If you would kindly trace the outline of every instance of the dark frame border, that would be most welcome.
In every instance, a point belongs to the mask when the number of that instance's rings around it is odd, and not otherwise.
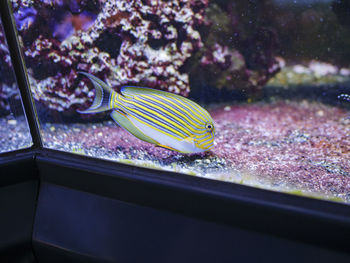
[[[241,185],[174,173],[143,168],[82,156],[45,149],[36,155],[36,159],[42,182],[59,185],[77,190],[91,193],[126,202],[168,211],[208,221],[277,236],[349,253],[350,231],[350,207],[344,204],[293,195]]]
[[[3,199],[0,202],[1,209],[0,226],[0,262],[34,262],[35,258],[33,247],[33,233],[34,221],[39,189],[39,173],[35,161],[35,152],[26,150],[27,151],[20,151],[12,152],[12,155],[0,156],[0,194]]]
[[[31,92],[22,54],[17,35],[17,31],[12,16],[12,9],[8,0],[2,0],[0,3],[0,14],[1,20],[6,38],[8,47],[10,54],[12,63],[17,81],[18,88],[19,88],[24,110],[26,115],[33,143],[32,147],[29,149],[37,149],[42,148],[42,143],[39,125],[36,120],[36,109],[35,109]]]

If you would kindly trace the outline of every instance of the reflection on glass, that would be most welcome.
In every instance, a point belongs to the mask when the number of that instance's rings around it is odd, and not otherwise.
[[[6,40],[1,21],[0,24],[0,153],[2,153],[16,150],[29,147],[32,145],[32,141],[28,125],[21,102],[20,94],[17,85]]]
[[[162,1],[128,1],[124,0],[86,1],[62,0],[42,1],[36,0],[28,1],[12,0],[14,16],[21,39],[33,95],[35,99],[45,147],[141,166],[168,170],[291,193],[342,201],[350,203],[350,123],[348,110],[350,103],[350,33],[349,6],[346,0],[280,1],[275,0],[255,1],[192,1],[184,0]]]

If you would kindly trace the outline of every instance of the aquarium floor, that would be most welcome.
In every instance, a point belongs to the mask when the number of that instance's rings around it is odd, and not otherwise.
[[[216,135],[214,148],[209,153],[185,155],[154,146],[139,140],[118,127],[111,121],[102,123],[84,124],[80,123],[70,124],[62,124],[46,123],[42,128],[46,147],[114,160],[131,164],[176,171],[209,178],[239,183],[300,194],[312,195],[316,197],[328,198],[350,202],[350,124],[349,113],[339,108],[311,102],[304,101],[300,102],[278,102],[270,104],[253,104],[213,107],[210,112],[216,124]]]
[[[26,121],[24,117],[19,117],[15,119],[11,116],[8,116],[0,118],[0,153],[7,152],[29,147],[32,145],[32,141],[29,129]]]

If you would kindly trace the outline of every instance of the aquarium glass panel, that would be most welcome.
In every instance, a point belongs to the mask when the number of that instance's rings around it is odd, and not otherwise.
[[[0,18],[0,153],[8,152],[32,146],[32,141],[26,117],[24,112],[20,94],[17,84],[5,36],[2,24]]]
[[[159,1],[99,0],[85,1],[63,0],[12,0],[13,13],[22,46],[29,79],[38,114],[44,147],[145,167],[165,170],[272,190],[350,203],[350,5],[348,0],[237,0],[233,1],[183,0]]]

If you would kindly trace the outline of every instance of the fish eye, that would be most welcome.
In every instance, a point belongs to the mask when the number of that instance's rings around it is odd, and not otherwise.
[[[214,125],[210,123],[206,123],[205,126],[206,130],[208,131],[212,131],[214,126],[212,126]]]

